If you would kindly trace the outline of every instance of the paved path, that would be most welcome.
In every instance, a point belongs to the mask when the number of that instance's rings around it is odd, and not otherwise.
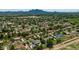
[[[64,48],[69,45],[75,43],[79,42],[79,37],[75,37],[75,38],[68,40],[58,44],[53,46],[54,47],[50,49],[51,50],[62,50],[60,49]],[[43,50],[49,50],[49,49],[49,48],[47,48],[45,49]]]

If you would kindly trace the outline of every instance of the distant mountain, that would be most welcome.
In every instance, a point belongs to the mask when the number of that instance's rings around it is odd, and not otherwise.
[[[45,14],[50,13],[42,10],[36,9],[35,10],[33,9],[29,11],[28,12],[28,13],[33,14]]]
[[[1,12],[0,10],[0,16],[8,15],[6,16],[10,15],[9,16],[22,15],[40,15],[45,14],[43,15],[47,14],[45,15],[50,15],[54,14],[58,15],[62,14],[62,15],[66,14],[64,15],[70,15],[74,14],[79,15],[79,12],[59,12],[53,11],[55,12],[49,12],[37,9],[31,9],[33,10],[25,11],[9,11]]]
[[[31,9],[33,10],[25,11],[12,11],[0,12],[0,15],[36,15],[45,14],[49,14],[51,12],[47,12],[42,10],[36,9]]]

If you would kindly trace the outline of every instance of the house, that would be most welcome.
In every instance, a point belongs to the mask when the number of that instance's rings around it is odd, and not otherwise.
[[[40,40],[32,40],[30,44],[30,48],[32,49],[37,46],[41,45],[41,44]]]
[[[22,44],[17,44],[15,47],[15,49],[21,50],[22,48],[23,50],[27,48]]]
[[[61,38],[65,35],[61,34],[56,34],[55,33],[54,38],[58,38],[56,39]]]

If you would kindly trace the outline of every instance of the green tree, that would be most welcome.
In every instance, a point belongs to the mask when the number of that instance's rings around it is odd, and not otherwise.
[[[10,49],[11,50],[15,50],[15,48],[13,44]]]
[[[47,40],[47,46],[48,48],[52,48],[53,46],[53,41],[54,40],[51,39]]]
[[[53,44],[57,44],[57,39],[54,38],[53,40]]]

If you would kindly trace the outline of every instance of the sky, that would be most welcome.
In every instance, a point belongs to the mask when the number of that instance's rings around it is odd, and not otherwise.
[[[79,9],[39,9],[42,10],[50,12],[55,12],[53,11],[62,12],[79,12]],[[32,9],[0,9],[0,11],[4,11],[2,12],[7,11],[28,11]]]
[[[49,11],[54,12],[52,11],[63,12],[79,12],[79,9],[48,9],[46,10],[45,8],[45,11]]]

